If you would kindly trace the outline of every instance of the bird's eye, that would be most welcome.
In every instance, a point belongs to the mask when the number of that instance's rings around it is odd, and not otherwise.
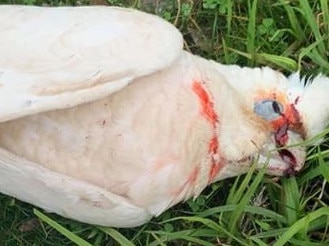
[[[268,121],[271,121],[276,119],[280,117],[283,113],[283,106],[278,102],[274,100],[261,100],[263,101],[256,102],[254,105],[254,110],[253,108],[254,113],[258,115],[264,119]]]
[[[272,107],[274,112],[280,115],[282,114],[282,109],[283,111],[282,107],[283,106],[276,101],[272,101]]]

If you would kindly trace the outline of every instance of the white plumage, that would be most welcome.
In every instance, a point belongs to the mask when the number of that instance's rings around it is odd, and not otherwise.
[[[304,147],[298,146],[287,149],[288,145],[295,144],[320,132],[328,124],[329,112],[329,101],[325,96],[329,91],[329,78],[317,77],[314,82],[305,88],[293,78],[288,79],[280,73],[265,67],[253,69],[222,65],[190,54],[182,50],[182,37],[174,27],[160,18],[133,10],[107,7],[75,7],[48,8],[13,6],[0,6],[0,101],[0,147],[0,191],[64,216],[88,223],[110,226],[129,227],[140,225],[177,203],[198,195],[210,183],[246,172],[254,159],[259,158],[259,167],[267,166],[268,174],[279,175],[300,171],[306,157]],[[320,107],[321,114],[317,114],[313,107]]]

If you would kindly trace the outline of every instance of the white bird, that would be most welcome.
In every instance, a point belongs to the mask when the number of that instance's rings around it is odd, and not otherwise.
[[[305,150],[303,146],[286,147],[318,134],[329,122],[329,79],[323,76],[314,77],[313,82],[304,87],[297,75],[289,78],[269,68],[244,68],[234,65],[223,65],[182,51],[182,36],[176,28],[158,17],[134,10],[110,7],[61,7],[57,8],[14,6],[0,6],[0,27],[0,192],[30,203],[49,211],[83,222],[107,226],[130,227],[141,225],[170,207],[191,197],[197,197],[206,186],[219,180],[245,173],[254,160],[258,160],[259,168],[267,167],[267,172],[272,175],[290,174],[300,170],[305,160]]]

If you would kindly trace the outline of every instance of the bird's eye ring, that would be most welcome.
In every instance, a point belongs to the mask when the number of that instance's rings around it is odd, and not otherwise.
[[[260,101],[256,102],[255,102],[253,110],[255,114],[256,114],[265,120],[270,121],[274,120],[282,116],[283,112],[283,108],[282,104],[277,101],[269,99],[268,99]]]

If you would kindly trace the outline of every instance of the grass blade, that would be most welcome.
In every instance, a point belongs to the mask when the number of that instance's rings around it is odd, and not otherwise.
[[[125,237],[118,231],[112,228],[106,227],[98,227],[99,229],[100,230],[112,237],[119,245],[126,246],[136,246],[130,240]]]
[[[252,3],[251,9],[249,11],[249,20],[247,32],[247,52],[252,55],[252,58],[256,52],[255,51],[255,46],[256,28],[256,20],[257,8],[257,4],[258,0],[253,0]],[[253,65],[253,59],[250,65]]]
[[[298,65],[296,61],[292,59],[282,56],[270,54],[262,53],[256,54],[256,58],[255,56],[256,61],[261,63],[263,64],[267,64],[271,63],[274,64],[279,67],[292,72],[297,70],[298,69]]]
[[[329,207],[323,207],[313,212],[311,212],[304,217],[293,224],[273,245],[274,246],[283,246],[297,233],[305,228],[305,224],[307,224],[316,219],[322,216],[329,216]]]
[[[295,178],[291,177],[292,178],[287,178],[282,180],[283,192],[285,193],[283,194],[284,214],[285,214],[287,219],[288,225],[292,225],[293,224],[297,221],[299,208],[299,203],[298,203],[300,196],[298,185]]]
[[[266,217],[264,218],[269,218],[279,222],[285,224],[287,223],[287,219],[283,216],[268,209],[262,207],[254,206],[247,205],[246,207],[245,205],[243,212],[249,213],[255,215],[260,215]],[[231,212],[237,210],[238,205],[234,204],[230,205],[226,205],[209,209],[197,214],[200,217],[205,217],[212,216],[210,215],[216,216],[221,213],[226,212]]]
[[[287,14],[290,24],[290,26],[296,38],[296,39],[303,40],[306,38],[304,32],[301,27],[300,22],[295,13],[295,11],[293,7],[286,1],[284,0],[280,0],[280,2],[283,6]]]
[[[224,228],[218,224],[213,221],[209,219],[199,217],[195,216],[191,216],[193,217],[180,217],[180,219],[181,219],[192,222],[197,222],[201,223],[207,227],[219,232],[222,232],[227,235],[230,239],[234,240],[243,246],[247,246],[250,245],[246,243]]]
[[[308,0],[300,0],[299,3],[300,3],[301,9],[303,16],[307,22],[308,26],[311,28],[312,32],[313,33],[316,40],[319,44],[319,52],[322,54],[324,54],[326,50],[325,47],[322,36],[319,29],[319,26],[313,12],[309,2]]]
[[[60,233],[77,245],[82,246],[92,246],[92,244],[91,244],[86,241],[68,230],[50,218],[38,210],[37,209],[33,209],[34,214],[42,221],[46,223]]]
[[[232,214],[230,219],[229,221],[228,228],[231,233],[236,232],[238,229],[237,224],[239,219],[243,213],[247,205],[251,200],[251,199],[257,188],[261,182],[265,173],[265,168],[258,172],[255,178],[244,194],[237,207]]]
[[[322,13],[322,17],[323,19],[321,25],[323,29],[323,33],[326,33],[327,35],[327,42],[326,47],[328,51],[329,47],[329,36],[328,38],[329,30],[329,4],[328,0],[320,0]]]

